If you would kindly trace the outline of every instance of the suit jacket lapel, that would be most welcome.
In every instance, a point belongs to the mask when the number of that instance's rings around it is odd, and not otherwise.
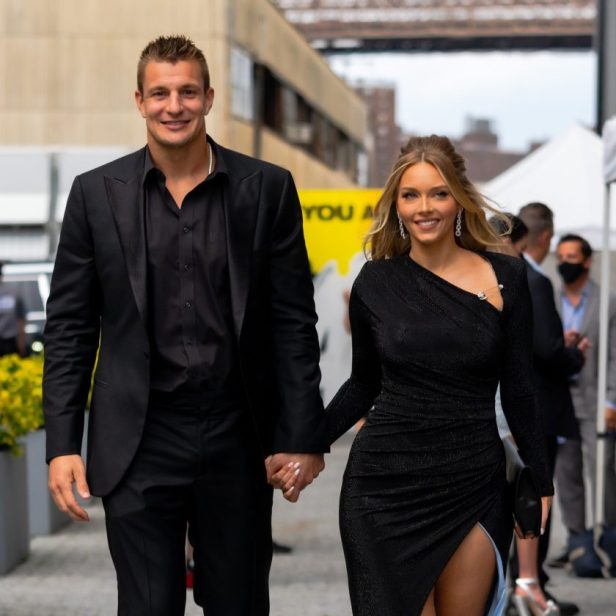
[[[105,182],[107,193],[123,252],[133,293],[137,307],[143,322],[147,324],[148,315],[147,310],[147,280],[146,251],[143,191],[140,174],[126,180],[114,177],[105,177]]]
[[[235,332],[239,339],[242,329],[251,277],[252,254],[262,176],[261,172],[257,172],[238,181],[230,174],[227,189],[223,191],[224,196],[225,218],[231,299]]]

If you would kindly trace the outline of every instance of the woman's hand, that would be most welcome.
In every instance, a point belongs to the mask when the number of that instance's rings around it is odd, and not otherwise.
[[[269,482],[273,487],[281,490],[285,498],[291,502],[296,502],[299,497],[299,489],[295,488],[298,477],[301,472],[301,463],[292,461],[286,464],[270,476]],[[272,456],[269,456],[266,460],[266,468],[269,466]]]
[[[281,489],[285,498],[291,502],[297,502],[301,491],[316,479],[325,466],[323,453],[277,453],[266,458],[265,463],[268,483],[274,487]]]
[[[545,531],[550,510],[552,505],[553,497],[551,496],[544,496],[541,498],[542,504],[541,529],[540,533],[543,535]]]
[[[552,504],[553,498],[552,496],[541,496],[542,507],[541,520],[540,534],[543,535],[545,531],[546,526],[549,513]],[[538,538],[533,534],[529,533],[525,536],[522,532],[520,528],[516,522],[514,529],[516,536],[520,539],[533,539]]]

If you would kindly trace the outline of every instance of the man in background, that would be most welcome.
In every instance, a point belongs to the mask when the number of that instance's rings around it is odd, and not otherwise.
[[[11,354],[18,354],[23,357],[26,353],[25,342],[25,308],[23,302],[14,285],[3,281],[2,276],[2,263],[0,263],[0,356]]]
[[[559,296],[559,308],[563,323],[565,340],[571,346],[585,336],[590,341],[590,347],[585,364],[579,372],[570,376],[569,386],[581,439],[569,438],[559,444],[556,468],[556,478],[563,519],[570,535],[584,531],[587,525],[586,518],[587,500],[584,478],[588,477],[591,487],[591,510],[594,510],[596,483],[598,357],[599,345],[599,287],[590,276],[592,261],[592,249],[588,241],[579,235],[569,234],[560,239],[556,251],[559,273],[563,283]],[[605,413],[606,432],[616,431],[616,295],[611,292],[609,304],[607,394]],[[605,490],[605,520],[608,525],[616,525],[616,470],[614,466],[614,438],[606,441]],[[564,566],[568,560],[567,549],[563,554],[549,562],[549,566]]]
[[[569,377],[581,370],[588,341],[585,337],[576,341],[575,345],[565,346],[562,323],[556,308],[552,284],[540,267],[549,252],[554,230],[553,213],[548,206],[534,201],[522,207],[518,216],[528,228],[527,245],[523,256],[527,263],[527,275],[532,303],[534,328],[533,346],[534,373],[536,386],[537,408],[542,418],[547,452],[552,475],[554,474],[558,437],[580,438],[568,384]],[[544,534],[539,541],[538,564],[539,582],[547,598],[553,598],[544,588],[549,578],[542,567],[548,551],[551,524],[549,517]],[[577,605],[558,602],[562,616],[578,613]]]

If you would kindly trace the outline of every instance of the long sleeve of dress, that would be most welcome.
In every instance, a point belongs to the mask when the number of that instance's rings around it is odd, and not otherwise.
[[[506,418],[523,460],[530,467],[543,495],[553,495],[553,487],[549,471],[543,436],[543,430],[540,423],[535,400],[533,378],[533,318],[532,307],[525,268],[520,266],[513,272],[511,286],[509,294],[510,304],[505,315],[505,348],[501,372],[501,401]]]
[[[349,314],[352,336],[352,369],[350,378],[343,384],[326,409],[327,427],[329,442],[332,443],[350,428],[370,410],[381,386],[381,368],[378,354],[374,341],[370,312],[361,299],[361,282],[365,274],[366,264],[353,286],[349,302]]]

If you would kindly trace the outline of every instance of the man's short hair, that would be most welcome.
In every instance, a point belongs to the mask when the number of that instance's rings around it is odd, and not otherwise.
[[[147,44],[142,52],[138,63],[137,74],[137,86],[140,93],[143,94],[143,81],[146,67],[149,62],[168,62],[174,64],[180,61],[185,61],[196,60],[199,64],[201,69],[204,85],[204,91],[207,92],[210,86],[210,79],[208,66],[203,52],[188,37],[181,35],[173,35],[169,36],[160,36]]]
[[[585,259],[586,259],[592,256],[592,248],[587,240],[579,235],[575,234],[565,234],[558,240],[558,246],[565,242],[579,242],[581,251]]]
[[[548,229],[552,234],[554,230],[554,225],[553,220],[554,216],[552,211],[546,204],[539,202],[531,202],[520,209],[518,216],[528,228],[528,240],[530,245],[534,245],[543,233]]]

